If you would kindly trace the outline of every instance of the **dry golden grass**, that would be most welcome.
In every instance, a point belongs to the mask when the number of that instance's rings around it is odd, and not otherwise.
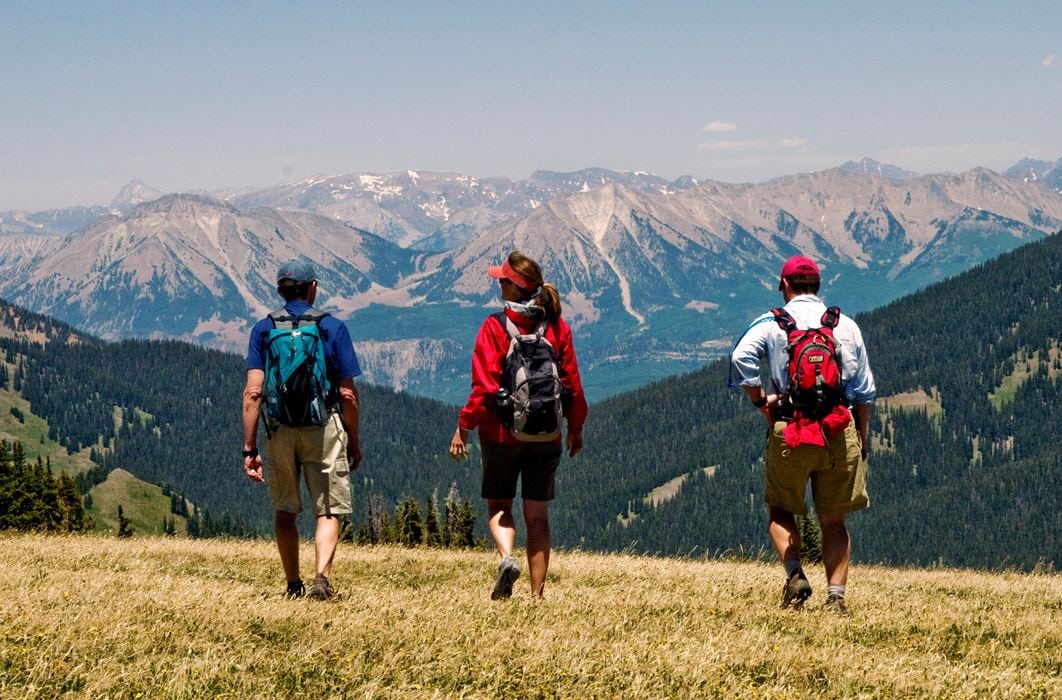
[[[337,602],[285,601],[274,544],[265,542],[6,535],[0,538],[0,559],[7,587],[0,601],[0,694],[4,697],[539,697],[852,697],[1062,697],[1062,578],[1056,575],[855,567],[849,597],[853,615],[844,620],[819,609],[825,588],[821,570],[810,575],[816,591],[807,611],[777,610],[781,567],[751,562],[682,560],[556,552],[544,602],[532,602],[525,576],[512,600],[492,603],[488,596],[496,561],[489,553],[341,547],[333,576],[344,597]],[[308,573],[313,550],[305,546],[303,570]]]

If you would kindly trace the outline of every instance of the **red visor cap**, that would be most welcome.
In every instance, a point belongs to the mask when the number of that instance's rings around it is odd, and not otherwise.
[[[515,271],[507,260],[501,266],[492,266],[488,268],[488,275],[493,278],[498,279],[506,279],[522,289],[528,291],[534,291],[537,287],[532,282]]]

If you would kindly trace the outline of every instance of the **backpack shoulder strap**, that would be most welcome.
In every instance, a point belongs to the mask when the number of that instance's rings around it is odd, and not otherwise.
[[[507,333],[511,339],[516,339],[521,335],[519,330],[509,317],[503,311],[491,315],[493,316]]]
[[[839,321],[840,313],[840,308],[836,306],[832,306],[827,308],[821,318],[820,323],[822,327],[832,329],[836,327]]]
[[[316,324],[319,324],[322,319],[330,315],[329,313],[312,307],[298,317],[298,321],[311,321]]]
[[[273,322],[275,328],[291,329],[312,323],[319,326],[321,320],[331,314],[312,307],[304,313],[297,316],[291,314],[284,309],[272,312],[268,316]]]
[[[269,314],[268,313],[268,318],[272,321],[274,328],[289,329],[293,328],[297,319],[286,311],[287,310],[282,308]]]
[[[781,328],[787,335],[793,331],[797,330],[797,326],[795,321],[785,308],[779,307],[771,310],[775,320]]]

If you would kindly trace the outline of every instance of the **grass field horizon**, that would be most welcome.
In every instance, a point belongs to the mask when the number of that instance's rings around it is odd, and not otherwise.
[[[1059,574],[854,566],[849,584],[850,618],[839,618],[821,609],[826,587],[821,567],[808,567],[815,594],[803,612],[777,609],[783,573],[777,564],[754,561],[687,559],[555,551],[544,601],[533,601],[524,576],[510,601],[488,600],[497,557],[487,552],[342,545],[332,574],[342,599],[325,603],[285,600],[275,545],[269,540],[201,540],[138,536],[129,541],[97,535],[47,536],[9,533],[0,535],[0,560],[11,587],[1,601],[0,694],[4,697],[615,697],[814,697],[1062,697],[1062,578]],[[302,573],[312,575],[312,544],[303,543]]]

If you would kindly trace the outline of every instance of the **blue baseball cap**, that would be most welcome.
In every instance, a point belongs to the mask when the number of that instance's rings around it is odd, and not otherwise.
[[[310,263],[297,259],[293,259],[281,265],[277,274],[277,283],[286,280],[291,280],[297,282],[312,282],[316,280],[316,276],[314,268]]]

